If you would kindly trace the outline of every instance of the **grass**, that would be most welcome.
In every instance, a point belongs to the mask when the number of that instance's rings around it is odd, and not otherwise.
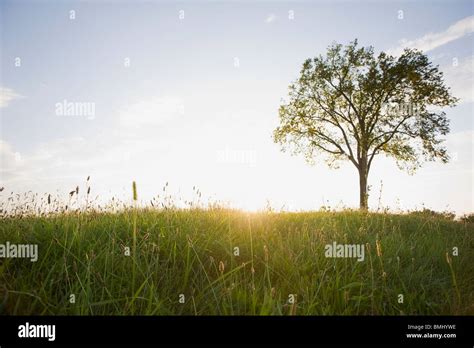
[[[36,264],[27,259],[0,259],[0,314],[23,315],[280,315],[437,315],[474,314],[474,225],[436,217],[350,211],[336,212],[323,211],[302,213],[276,212],[247,213],[235,210],[210,207],[206,209],[177,209],[127,208],[119,212],[73,211],[41,216],[6,216],[1,219],[0,242],[39,244],[39,257]],[[359,262],[350,258],[325,258],[324,245],[333,243],[365,244],[365,261]],[[459,256],[452,256],[452,247],[459,247]],[[399,294],[403,295],[403,303],[399,303]],[[70,302],[73,293],[76,303]]]

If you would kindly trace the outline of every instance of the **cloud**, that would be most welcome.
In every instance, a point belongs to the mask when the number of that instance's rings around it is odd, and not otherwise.
[[[184,114],[184,103],[180,98],[174,97],[156,97],[149,99],[140,101],[130,105],[125,109],[119,112],[120,125],[129,128],[137,128],[155,126],[160,126]]]
[[[17,99],[22,98],[24,97],[20,95],[15,92],[10,88],[2,87],[0,87],[0,108],[3,108],[8,106],[11,101]]]
[[[473,173],[474,169],[474,156],[473,150],[474,142],[474,130],[464,130],[466,131],[461,131],[447,135],[446,140],[446,147],[448,148],[451,158],[450,165],[452,169],[457,170],[467,170]]]
[[[133,166],[129,166],[130,161],[126,161],[125,151],[129,148],[127,142],[112,136],[101,134],[92,138],[77,137],[56,139],[43,143],[37,144],[35,148],[20,154],[13,145],[0,139],[0,186],[6,187],[8,191],[19,192],[25,192],[30,189],[36,192],[53,192],[58,190],[64,192],[83,182],[89,174],[96,179],[102,178],[105,187],[107,183],[112,183],[121,179],[132,170]],[[141,146],[138,152],[142,151],[145,147]]]
[[[451,87],[453,95],[461,99],[459,103],[467,103],[474,102],[474,77],[474,56],[470,56],[460,61],[456,65],[452,64],[443,69],[447,85]]]
[[[277,17],[275,14],[272,13],[268,15],[265,20],[265,23],[269,24],[275,21],[276,21]]]
[[[445,31],[434,33],[429,33],[419,38],[411,40],[404,39],[400,40],[399,45],[388,50],[388,53],[396,56],[401,54],[405,48],[415,48],[427,52],[453,41],[461,38],[473,32],[474,30],[474,16],[470,16],[458,21],[450,26]]]
[[[179,139],[184,128],[179,127],[180,133],[174,132],[170,133],[168,128],[157,137],[156,127],[178,126],[176,122],[184,113],[184,105],[181,99],[177,97],[152,97],[131,104],[122,108],[118,113],[118,123],[103,130],[92,136],[78,136],[66,138],[59,138],[38,144],[32,149],[20,155],[13,145],[0,139],[0,183],[16,190],[23,191],[25,187],[32,187],[37,183],[41,182],[41,188],[53,190],[57,184],[66,183],[72,185],[88,175],[101,176],[106,177],[108,181],[120,180],[129,175],[149,169],[153,166],[153,156],[162,156],[167,153],[170,139]],[[111,173],[121,173],[115,176],[111,178]],[[180,142],[185,146],[185,140]]]
[[[22,180],[25,176],[28,169],[26,166],[26,162],[23,156],[19,152],[15,151],[11,145],[4,140],[0,139],[0,186],[2,186],[7,182],[14,180]]]
[[[19,162],[20,156],[12,150],[12,149],[11,145],[6,142],[2,140],[0,140],[0,162],[1,164],[0,169],[0,173],[2,173],[6,168],[10,168],[14,166]]]

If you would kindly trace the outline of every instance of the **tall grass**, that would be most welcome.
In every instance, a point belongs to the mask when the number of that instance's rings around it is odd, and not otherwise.
[[[134,206],[116,211],[61,211],[56,214],[42,215],[3,216],[0,227],[0,242],[39,244],[39,259],[35,264],[26,259],[0,259],[0,314],[154,315],[323,315],[474,314],[474,228],[472,224],[451,221],[439,217],[356,212],[271,212],[249,213],[216,207],[184,209],[139,208]],[[325,258],[324,246],[333,242],[366,245],[364,262],[349,258]],[[452,256],[452,247],[459,247],[459,256]],[[288,302],[290,294],[295,295],[295,303]],[[70,302],[70,294],[75,294],[75,303]],[[127,247],[132,251],[130,256],[124,255]],[[403,294],[403,303],[399,303],[399,294]],[[235,256],[235,247],[240,249]]]

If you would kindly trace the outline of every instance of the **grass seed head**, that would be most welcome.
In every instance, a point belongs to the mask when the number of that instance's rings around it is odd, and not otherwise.
[[[376,248],[377,256],[380,257],[382,256],[382,250],[381,243],[377,238],[376,243]]]
[[[133,181],[132,186],[133,196],[133,200],[136,201],[137,201],[137,190],[136,183],[137,182]]]
[[[449,265],[453,264],[452,263],[452,260],[448,252],[446,252],[446,260],[448,264]]]
[[[219,264],[219,270],[221,274],[223,274],[225,269],[225,266],[223,261],[220,261]]]

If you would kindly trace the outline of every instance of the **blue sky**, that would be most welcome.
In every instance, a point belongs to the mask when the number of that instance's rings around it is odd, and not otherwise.
[[[277,124],[279,103],[287,94],[288,84],[296,78],[305,58],[321,55],[332,41],[347,43],[357,37],[360,43],[396,54],[404,45],[423,49],[445,74],[447,82],[462,102],[447,112],[452,124],[447,144],[455,159],[449,164],[429,163],[413,177],[402,172],[390,161],[380,157],[369,177],[372,187],[371,206],[377,205],[378,193],[383,182],[382,203],[393,208],[410,209],[424,205],[440,210],[449,209],[459,213],[473,210],[473,91],[473,5],[472,1],[375,2],[371,1],[294,1],[151,2],[10,1],[1,1],[1,34],[0,119],[1,185],[15,191],[66,192],[91,174],[94,191],[105,198],[115,194],[127,197],[131,180],[137,180],[144,199],[157,194],[166,181],[175,195],[188,196],[195,185],[205,194],[248,210],[264,207],[267,200],[276,206],[284,205],[292,209],[316,209],[322,204],[356,206],[358,194],[356,169],[348,165],[336,171],[327,169],[322,162],[311,168],[302,159],[280,152],[270,135]],[[94,117],[57,115],[57,104],[63,101],[94,104]],[[18,57],[22,65],[15,66]]]

